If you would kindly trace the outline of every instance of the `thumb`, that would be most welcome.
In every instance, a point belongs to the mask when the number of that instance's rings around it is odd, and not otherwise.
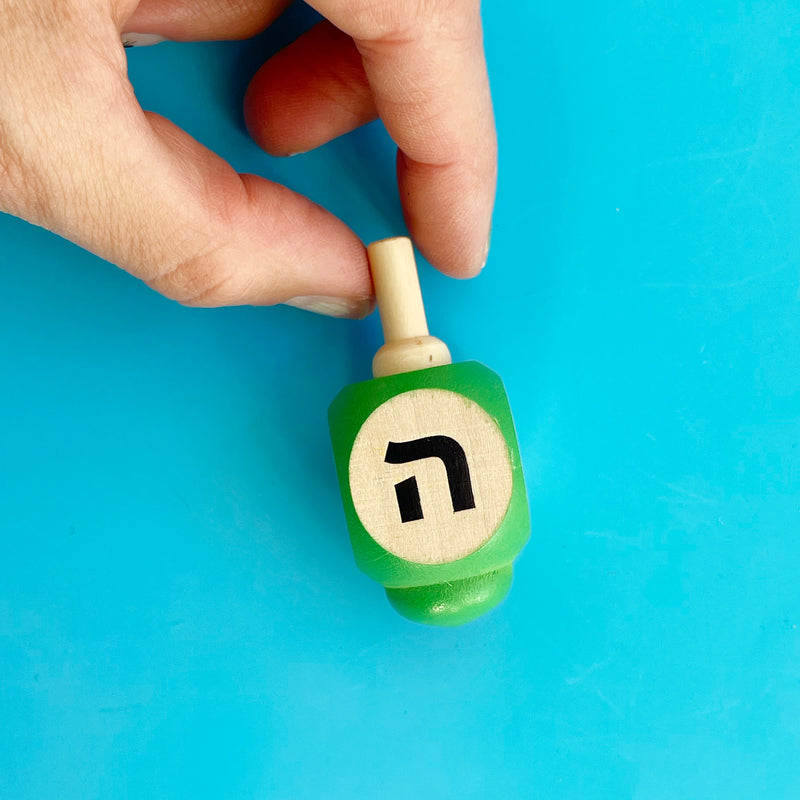
[[[150,161],[162,176],[150,175],[160,188],[154,193],[164,212],[152,206],[146,218],[157,252],[149,264],[121,264],[161,293],[187,304],[205,306],[247,304],[263,305],[285,302],[336,316],[363,316],[372,309],[372,290],[363,244],[344,223],[315,203],[285,187],[255,175],[238,174],[230,165],[164,118],[147,112],[145,116],[157,146]]]
[[[141,111],[127,77],[125,60],[116,26],[109,25],[110,41],[103,47],[77,47],[65,57],[32,46],[7,49],[0,62],[15,75],[8,102],[0,104],[0,208],[54,231],[132,273],[163,294],[188,305],[207,306],[288,302],[338,316],[362,316],[370,311],[372,292],[363,244],[345,224],[314,203],[284,187],[253,175],[239,175],[229,164],[161,116]]]

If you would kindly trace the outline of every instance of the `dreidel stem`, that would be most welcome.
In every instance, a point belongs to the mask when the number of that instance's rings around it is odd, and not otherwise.
[[[413,250],[412,242],[406,237],[395,237],[376,242],[368,246],[368,257],[383,330],[385,343],[376,354],[373,360],[373,377],[381,377],[452,363],[450,353],[445,343],[429,334]]]

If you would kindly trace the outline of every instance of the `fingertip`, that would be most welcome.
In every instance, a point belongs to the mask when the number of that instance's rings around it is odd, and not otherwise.
[[[490,169],[481,176],[477,175],[458,163],[449,165],[434,166],[415,163],[399,152],[398,161],[398,180],[405,219],[412,237],[426,260],[445,275],[460,279],[467,279],[477,276],[486,266],[489,252],[495,189],[494,172]]]
[[[419,231],[417,226],[409,224],[409,230],[420,252],[430,264],[443,274],[455,279],[466,280],[476,277],[484,270],[488,260],[488,245],[478,248],[467,249],[451,238],[445,242],[438,233],[433,240],[427,231]]]
[[[460,280],[468,280],[476,277],[484,270],[487,260],[485,256],[478,261],[466,257],[460,253],[440,247],[426,247],[417,237],[414,241],[418,243],[418,248],[427,261],[440,272],[449,277]]]
[[[268,61],[254,76],[246,91],[243,104],[243,114],[246,129],[256,144],[269,155],[275,157],[286,157],[309,150],[311,146],[306,141],[298,142],[298,138],[302,139],[304,127],[302,123],[303,108],[296,91],[288,86],[275,81]]]
[[[256,73],[246,91],[244,101],[245,124],[254,141],[271,156],[283,157],[311,150],[374,119],[376,111],[360,56],[351,38],[326,22],[321,22],[271,58]]]

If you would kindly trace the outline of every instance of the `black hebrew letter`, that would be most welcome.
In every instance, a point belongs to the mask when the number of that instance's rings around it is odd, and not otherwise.
[[[386,450],[385,463],[402,464],[433,457],[439,458],[444,464],[454,513],[475,508],[475,504],[469,469],[465,453],[460,444],[450,437],[438,435],[426,437],[406,442],[389,442]],[[416,521],[423,518],[419,493],[416,478],[412,477],[394,486],[402,522]]]
[[[395,491],[400,512],[401,520],[404,523],[418,520],[423,518],[423,515],[417,481],[415,475],[395,485]]]

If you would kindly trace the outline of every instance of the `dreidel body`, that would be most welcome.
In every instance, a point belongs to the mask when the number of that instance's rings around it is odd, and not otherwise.
[[[473,619],[501,602],[511,586],[512,563],[529,537],[530,519],[518,444],[507,396],[499,376],[477,361],[452,364],[446,344],[429,335],[410,240],[398,237],[373,244],[367,249],[386,342],[373,360],[373,379],[344,388],[329,408],[330,431],[345,514],[357,566],[384,586],[391,604],[408,619],[429,624],[456,625]]]

